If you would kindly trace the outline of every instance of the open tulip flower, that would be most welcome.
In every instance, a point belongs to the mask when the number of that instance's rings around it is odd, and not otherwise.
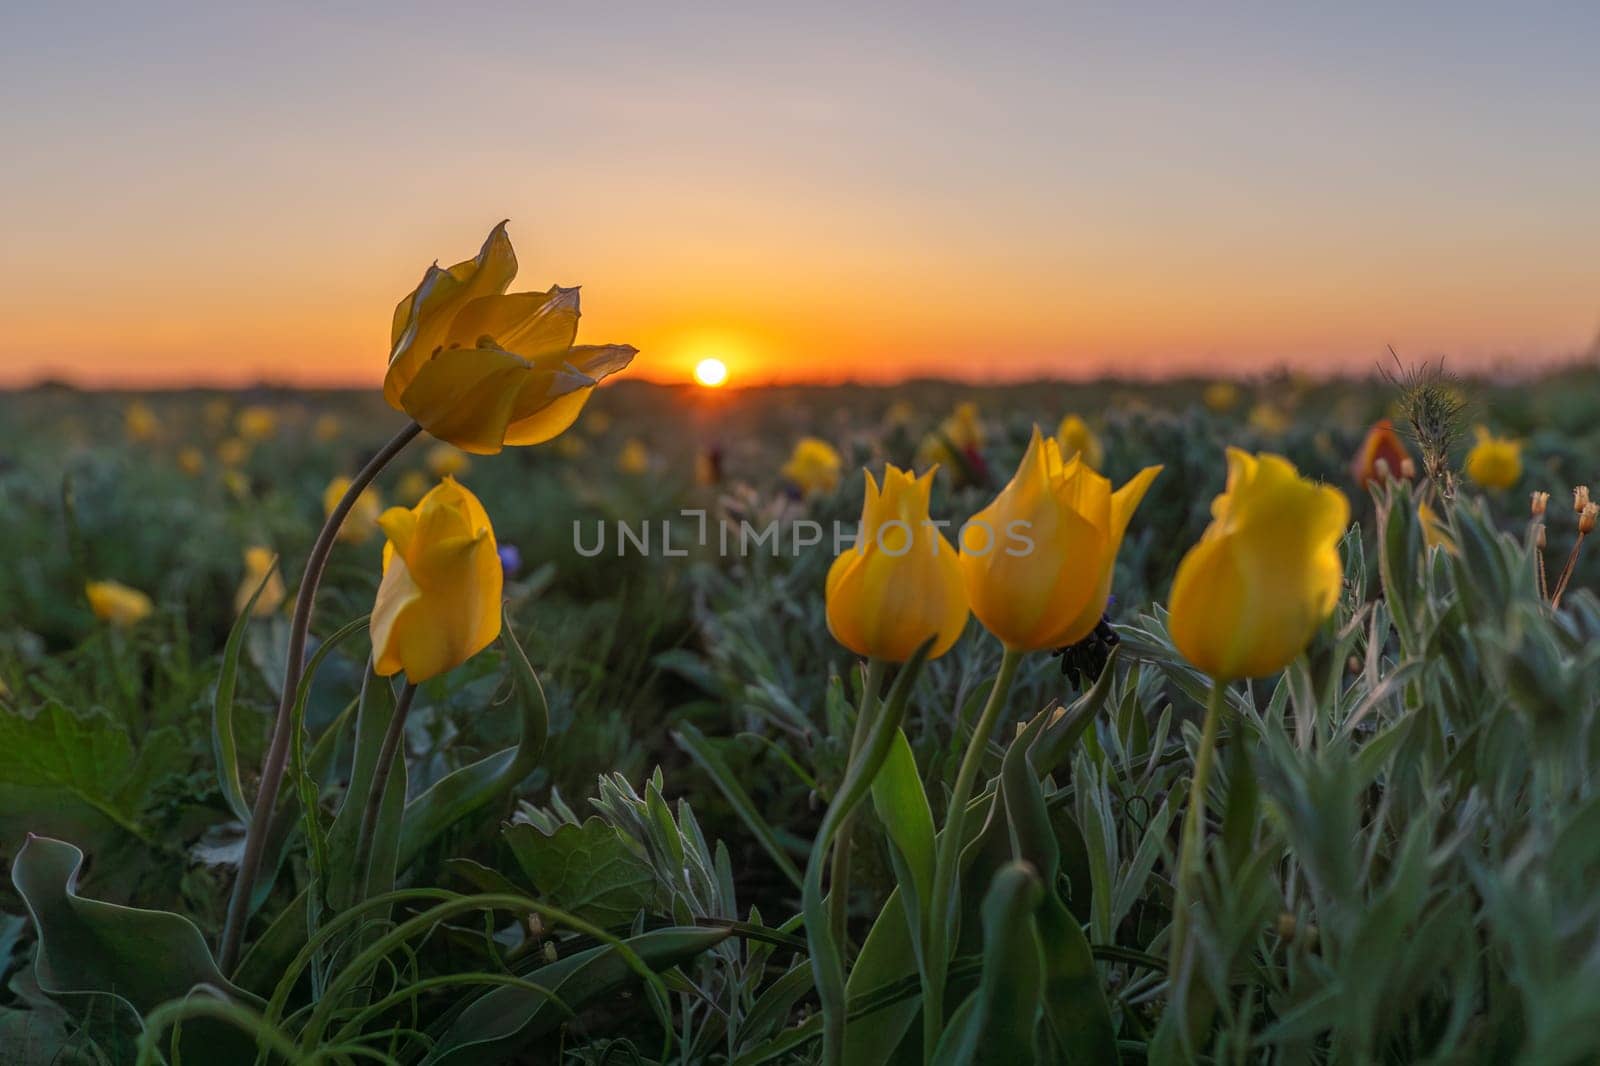
[[[384,384],[385,399],[436,437],[471,453],[494,454],[507,445],[533,445],[552,439],[574,424],[594,386],[603,378],[627,366],[637,350],[627,345],[573,346],[579,318],[579,289],[554,286],[545,292],[506,293],[518,266],[503,222],[492,230],[477,256],[446,269],[431,265],[416,289],[398,303],[392,324],[390,361]]]
[[[1494,436],[1486,427],[1479,426],[1475,428],[1476,442],[1466,457],[1465,470],[1468,477],[1481,486],[1493,490],[1508,489],[1519,481],[1522,475],[1521,445],[1516,439]]]
[[[827,442],[815,437],[803,437],[796,444],[789,458],[780,471],[781,476],[804,497],[832,492],[839,484],[842,464],[841,455]]]
[[[927,655],[930,660],[946,653],[959,637],[967,621],[968,609],[957,552],[928,518],[933,469],[918,477],[889,464],[881,490],[869,471],[866,475],[866,497],[857,542],[834,561],[826,578],[826,615],[830,631],[841,644],[860,655],[888,662],[906,662],[929,637],[935,640]]]
[[[1116,557],[1130,518],[1161,467],[1147,467],[1113,493],[1110,481],[1093,470],[1080,453],[1064,461],[1059,440],[1043,437],[1037,427],[1013,479],[988,507],[974,515],[963,531],[960,563],[971,608],[987,629],[1014,651],[1056,649],[1080,641],[1094,629],[1106,608]]]
[[[448,477],[411,509],[396,507],[385,511],[378,522],[389,540],[384,549],[383,574],[370,620],[375,670],[381,676],[391,676],[401,671],[415,685],[456,667],[490,644],[500,633],[503,568],[490,519],[475,495]]]
[[[1269,675],[1281,669],[1300,653],[1335,606],[1343,580],[1338,544],[1349,523],[1349,503],[1342,492],[1302,477],[1288,460],[1272,454],[1253,455],[1230,447],[1226,490],[1212,502],[1212,523],[1178,566],[1170,599],[1170,633],[1179,651],[1195,666],[1220,681]]]

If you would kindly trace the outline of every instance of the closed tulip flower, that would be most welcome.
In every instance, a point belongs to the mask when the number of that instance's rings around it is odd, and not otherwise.
[[[1103,450],[1099,439],[1077,414],[1069,414],[1061,420],[1056,435],[1062,458],[1069,460],[1075,456],[1079,457],[1092,469],[1099,470],[1103,462]]]
[[[637,350],[627,345],[573,346],[579,318],[579,289],[554,286],[546,292],[506,293],[518,266],[503,223],[494,228],[476,257],[445,269],[431,265],[416,289],[399,302],[393,318],[390,361],[383,388],[388,403],[408,414],[432,435],[474,454],[494,454],[507,445],[531,445],[549,440],[573,425],[597,382],[628,365]]]
[[[370,621],[375,669],[383,677],[403,671],[412,684],[420,683],[462,664],[500,635],[503,569],[490,519],[478,499],[451,478],[431,490],[415,508],[390,508],[378,520],[388,540],[384,552],[383,574]]]
[[[1177,568],[1170,599],[1170,633],[1177,648],[1192,664],[1219,681],[1266,676],[1283,668],[1300,653],[1337,603],[1343,575],[1337,546],[1349,522],[1349,502],[1339,490],[1302,478],[1290,461],[1272,454],[1253,455],[1230,447],[1226,490],[1212,501],[1212,522]]]
[[[790,457],[780,470],[781,476],[803,495],[814,495],[832,492],[840,481],[842,462],[840,455],[828,442],[814,437],[805,437],[797,442]]]
[[[1037,428],[1013,479],[988,507],[974,515],[963,531],[960,563],[970,606],[984,626],[1011,650],[1026,651],[1058,648],[1078,642],[1092,632],[1106,609],[1116,557],[1130,518],[1161,467],[1147,467],[1113,493],[1110,481],[1090,468],[1079,455],[1065,460],[1058,440],[1044,437]]]
[[[1466,458],[1465,471],[1467,476],[1482,487],[1494,490],[1502,490],[1510,487],[1520,480],[1522,473],[1521,444],[1513,439],[1494,436],[1486,427],[1478,426],[1475,430],[1477,440]]]
[[[1409,479],[1415,471],[1414,462],[1391,421],[1385,417],[1376,422],[1368,432],[1351,463],[1351,477],[1358,487],[1366,489],[1393,479]]]
[[[235,614],[243,612],[258,588],[262,588],[252,611],[252,617],[271,616],[282,604],[286,595],[284,583],[275,563],[275,555],[268,547],[252,546],[244,552],[245,574],[236,593],[235,604]]]
[[[346,517],[337,534],[339,540],[354,544],[365,544],[376,531],[379,517],[383,510],[381,499],[375,488],[368,487],[360,495]],[[332,480],[325,490],[323,499],[325,513],[330,516],[352,484],[348,477],[339,477]]]
[[[137,624],[153,612],[153,604],[149,597],[140,591],[114,581],[93,581],[86,584],[86,593],[91,609],[96,617],[118,627],[127,627]]]
[[[866,495],[857,542],[834,561],[826,578],[826,615],[830,632],[843,646],[862,656],[890,662],[906,662],[926,640],[935,639],[927,657],[935,658],[947,652],[960,635],[969,614],[956,550],[929,520],[929,500],[934,470],[916,477],[891,465],[886,469],[882,490],[869,472],[866,476]]]

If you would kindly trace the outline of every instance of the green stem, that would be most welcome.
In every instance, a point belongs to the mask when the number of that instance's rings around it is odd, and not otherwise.
[[[1213,680],[1206,707],[1200,744],[1196,755],[1182,835],[1174,892],[1174,901],[1169,948],[1169,980],[1178,981],[1182,972],[1182,962],[1188,946],[1190,913],[1204,855],[1206,795],[1215,758],[1216,743],[1225,704],[1226,686],[1222,681]]]
[[[370,880],[370,864],[376,836],[376,829],[390,775],[404,735],[405,723],[418,686],[408,681],[403,687],[381,745],[359,827],[355,857],[354,871],[359,888],[354,902],[362,901],[366,896]]]
[[[829,886],[829,905],[830,923],[835,939],[843,948],[847,945],[848,925],[848,889],[851,867],[850,844],[855,817],[853,812],[842,820],[831,858]],[[869,732],[877,706],[886,664],[877,658],[870,658],[866,666],[862,697],[849,750],[846,766],[854,763]]]
[[[988,742],[1004,707],[1023,653],[1006,647],[995,681],[959,768],[946,815],[945,825],[937,843],[935,871],[926,937],[925,970],[923,977],[924,1061],[930,1063],[944,1026],[943,1005],[950,947],[949,936],[959,902],[958,863],[964,836],[964,823],[971,792],[987,750]]]
[[[247,831],[244,852],[230,898],[219,953],[219,967],[225,975],[232,971],[242,944],[244,927],[250,917],[251,899],[270,833],[277,799],[289,753],[291,716],[305,661],[305,652],[315,595],[339,529],[364,490],[399,452],[422,431],[420,426],[412,421],[384,446],[352,480],[344,496],[328,516],[310,552],[298,591],[290,629],[284,681],[274,728],[263,764],[259,789]]]

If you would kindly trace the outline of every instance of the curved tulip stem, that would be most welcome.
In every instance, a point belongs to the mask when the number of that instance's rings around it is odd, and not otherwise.
[[[949,935],[959,901],[959,859],[964,837],[964,823],[971,792],[994,729],[1004,707],[1023,653],[1006,647],[996,678],[959,768],[946,815],[945,824],[937,842],[932,899],[927,920],[925,972],[923,976],[924,1061],[931,1062],[944,1026],[943,1005],[950,947]]]
[[[1169,935],[1169,981],[1178,981],[1189,938],[1189,919],[1204,854],[1206,795],[1215,758],[1215,751],[1227,690],[1224,682],[1213,680],[1206,707],[1201,737],[1190,786],[1174,888],[1173,918]]]
[[[384,446],[352,480],[347,491],[328,516],[310,552],[299,587],[289,633],[284,681],[273,731],[263,763],[258,793],[252,812],[239,872],[233,887],[219,951],[219,966],[223,973],[230,973],[237,961],[254,887],[262,862],[290,745],[290,720],[305,661],[305,651],[315,595],[338,532],[362,493],[403,448],[421,432],[421,426],[412,421]]]
[[[836,940],[840,945],[846,944],[848,917],[848,889],[851,868],[850,845],[855,818],[853,811],[841,821],[831,857],[829,888],[830,923]],[[862,697],[848,754],[847,767],[856,760],[876,714],[879,695],[885,671],[885,662],[872,657],[866,664]]]
[[[395,705],[392,716],[381,745],[361,819],[355,855],[355,877],[360,888],[351,905],[362,902],[366,898],[370,877],[371,858],[375,840],[377,823],[395,758],[400,749],[405,730],[405,722],[413,702],[417,688],[416,684],[407,681]]]

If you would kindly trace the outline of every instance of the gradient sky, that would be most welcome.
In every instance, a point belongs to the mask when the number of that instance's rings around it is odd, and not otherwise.
[[[526,288],[584,284],[584,341],[638,344],[637,376],[680,380],[698,357],[724,357],[738,382],[943,374],[975,378],[1298,367],[1364,372],[1392,342],[1407,357],[1448,353],[1455,365],[1571,355],[1589,347],[1600,319],[1600,6],[1338,5],[1126,5],[1118,12],[1062,5],[521,4],[34,4],[7,10],[0,45],[0,383],[59,375],[90,383],[378,382],[392,307],[430,261],[470,257],[493,222],[509,216]]]

